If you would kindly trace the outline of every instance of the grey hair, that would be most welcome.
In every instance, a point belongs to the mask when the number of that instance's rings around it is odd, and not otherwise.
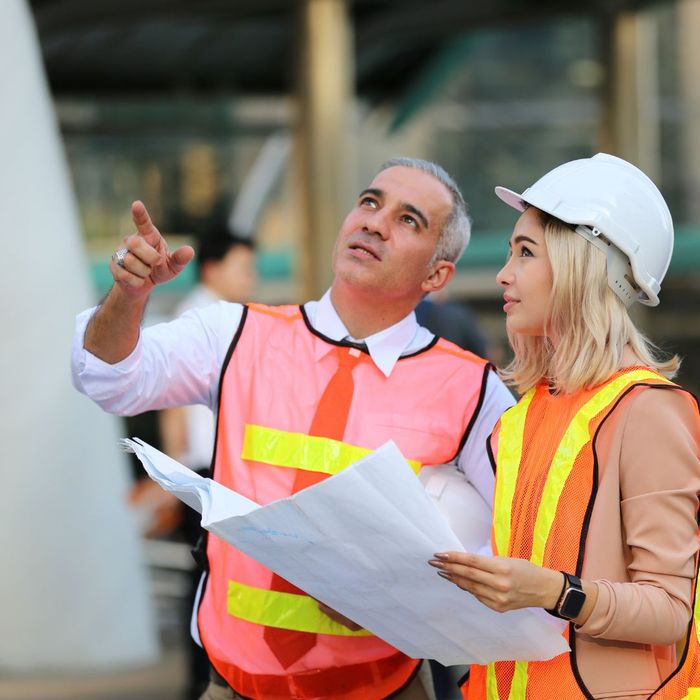
[[[456,263],[461,257],[469,242],[471,233],[471,222],[469,217],[466,203],[455,181],[441,166],[429,161],[406,157],[397,157],[386,161],[380,166],[379,173],[391,167],[405,167],[417,169],[430,175],[436,179],[446,187],[452,196],[453,206],[439,233],[435,252],[431,261],[431,265],[439,260],[444,260]]]

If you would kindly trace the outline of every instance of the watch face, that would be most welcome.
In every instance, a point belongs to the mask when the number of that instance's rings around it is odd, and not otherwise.
[[[584,592],[575,588],[569,588],[566,593],[559,607],[559,614],[566,619],[571,619],[578,616],[586,599],[586,596]]]

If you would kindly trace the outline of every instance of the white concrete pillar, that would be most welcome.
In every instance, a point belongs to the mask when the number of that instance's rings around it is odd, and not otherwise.
[[[4,49],[0,73],[0,286],[0,362],[2,367],[0,439],[0,670],[1,674],[91,671],[153,661],[158,652],[155,627],[135,522],[125,503],[128,471],[125,456],[117,450],[117,440],[124,432],[123,423],[103,413],[71,387],[69,359],[74,314],[94,302],[69,175],[29,11],[24,0],[4,0],[0,4],[0,44]]]

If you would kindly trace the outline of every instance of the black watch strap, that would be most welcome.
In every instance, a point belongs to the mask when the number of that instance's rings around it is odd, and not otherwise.
[[[550,614],[556,617],[569,620],[577,617],[580,613],[586,599],[586,596],[583,590],[580,578],[572,574],[561,572],[564,577],[564,584],[560,596],[554,609],[545,610]]]
[[[560,572],[563,577],[562,587],[559,596],[555,605],[552,609],[545,609],[546,612],[556,617],[559,617],[557,610],[560,602],[566,589],[567,584],[567,580],[565,572]]]

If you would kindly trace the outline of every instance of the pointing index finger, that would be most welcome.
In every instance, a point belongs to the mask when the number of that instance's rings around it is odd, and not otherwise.
[[[132,205],[132,219],[137,229],[138,234],[147,238],[151,235],[156,234],[158,236],[159,232],[153,224],[146,208],[142,202],[137,200]]]

